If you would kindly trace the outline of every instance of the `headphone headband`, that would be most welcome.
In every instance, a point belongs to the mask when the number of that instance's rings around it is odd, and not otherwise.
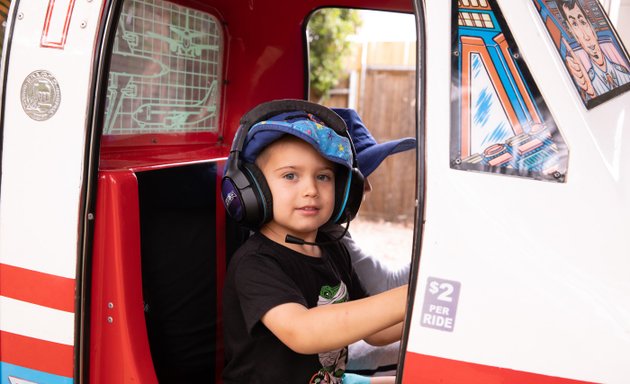
[[[323,121],[325,125],[332,129],[337,133],[350,138],[345,121],[337,114],[329,108],[308,101],[292,99],[281,99],[267,102],[260,104],[249,111],[240,119],[240,125],[232,145],[231,152],[242,150],[249,131],[252,126],[258,122],[263,121],[282,113],[294,111],[303,111],[316,116]],[[353,144],[351,143],[353,147],[353,153],[355,153]]]

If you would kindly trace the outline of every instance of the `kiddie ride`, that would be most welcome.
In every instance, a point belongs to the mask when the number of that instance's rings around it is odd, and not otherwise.
[[[325,5],[413,13],[417,22],[417,207],[410,298],[398,375],[401,383],[556,383],[589,382],[624,383],[630,375],[630,236],[630,101],[627,51],[597,0],[560,1],[548,0],[336,0],[180,0],[83,0],[13,1],[7,12],[2,70],[0,230],[0,383],[133,383],[221,381],[221,292],[227,260],[243,236],[226,218],[220,200],[220,178],[240,116],[258,103],[276,98],[304,98],[307,93],[306,21],[314,10]]]

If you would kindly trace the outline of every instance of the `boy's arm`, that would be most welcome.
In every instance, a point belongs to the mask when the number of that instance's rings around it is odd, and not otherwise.
[[[279,305],[271,309],[262,318],[263,324],[286,345],[297,353],[310,354],[318,353],[337,349],[377,333],[402,322],[405,313],[407,294],[407,284],[377,295],[354,301],[316,307],[309,309],[297,303],[288,303]]]
[[[362,339],[367,343],[373,346],[384,346],[400,340],[402,336],[403,328],[403,322],[401,321],[400,323],[368,336]]]
[[[366,253],[348,234],[342,239],[342,243],[346,248],[351,259],[353,269],[361,281],[368,294],[373,295],[386,291],[386,290],[406,284],[409,280],[410,265],[409,263],[396,268],[392,268],[377,257]]]

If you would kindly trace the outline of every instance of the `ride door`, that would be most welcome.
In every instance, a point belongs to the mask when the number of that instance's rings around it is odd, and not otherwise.
[[[2,69],[2,93],[0,223],[0,381],[4,383],[72,383],[80,374],[81,319],[83,315],[82,285],[85,239],[84,235],[91,219],[85,202],[88,191],[93,87],[98,51],[98,34],[104,23],[105,1],[50,0],[42,1],[0,2],[0,14],[7,17],[6,22]]]

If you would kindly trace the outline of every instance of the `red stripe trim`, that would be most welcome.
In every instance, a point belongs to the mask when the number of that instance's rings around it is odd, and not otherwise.
[[[415,384],[419,383],[428,384],[458,384],[462,383],[471,384],[503,384],[507,383],[550,384],[568,384],[589,383],[589,382],[555,377],[520,371],[453,360],[408,352],[406,352],[402,384]]]
[[[73,377],[73,369],[74,347],[19,335],[7,332],[0,331],[0,361],[11,364],[56,375],[68,377]]]
[[[49,35],[50,26],[54,10],[55,0],[49,0],[47,11],[45,18],[42,34],[40,45],[43,47],[55,48],[64,49],[66,41],[68,35],[68,31],[73,11],[75,0],[70,0],[68,7],[66,11],[65,18],[63,25],[62,33],[58,41],[49,40]]]
[[[75,287],[75,280],[71,279],[3,264],[0,264],[0,295],[6,297],[31,303],[68,312],[74,312]]]

